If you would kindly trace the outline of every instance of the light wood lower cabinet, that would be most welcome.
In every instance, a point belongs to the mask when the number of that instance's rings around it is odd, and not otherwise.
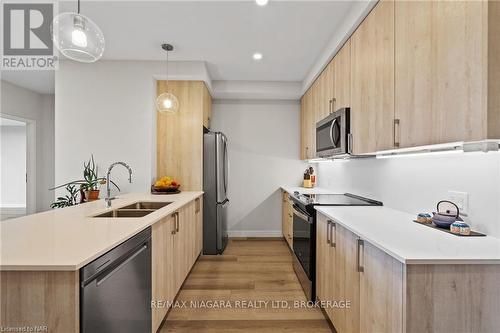
[[[202,242],[201,197],[184,206],[177,211],[152,226],[152,301],[155,302],[152,309],[152,332],[156,332],[168,311],[168,302],[172,302],[177,294],[201,251],[202,247],[201,240]]]
[[[283,236],[287,242],[291,250],[293,250],[293,212],[292,203],[289,198],[289,194],[285,191],[283,191],[282,196],[282,230]]]
[[[338,306],[333,308],[326,308],[326,312],[338,333],[351,332],[401,332],[410,333],[433,332],[498,332],[500,327],[500,319],[497,312],[500,307],[500,265],[474,264],[459,264],[405,265],[391,256],[318,212],[317,221],[317,266],[316,270],[317,298],[322,301],[336,302]],[[350,308],[342,308],[342,301],[350,302]]]
[[[360,332],[403,332],[403,325],[402,321],[403,309],[403,264],[369,243],[360,240],[359,248],[361,260],[360,265],[361,271],[360,275],[359,294]]]

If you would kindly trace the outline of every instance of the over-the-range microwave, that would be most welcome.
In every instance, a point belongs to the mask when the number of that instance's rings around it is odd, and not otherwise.
[[[350,108],[341,108],[320,121],[316,125],[316,156],[320,158],[350,156],[352,152],[351,150],[352,144],[352,136],[350,132]]]

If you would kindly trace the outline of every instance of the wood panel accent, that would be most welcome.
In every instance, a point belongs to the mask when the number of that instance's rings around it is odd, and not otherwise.
[[[355,154],[371,153],[379,150],[390,149],[394,147],[393,125],[394,117],[394,0],[381,0],[365,19],[351,37],[351,126],[353,137],[353,150]]]
[[[475,265],[407,265],[407,280],[405,294],[407,303],[405,316],[406,320],[406,333],[414,333],[431,332],[435,333],[446,332],[497,332],[500,326],[499,310],[500,306],[500,265],[486,265],[479,264]]]
[[[486,138],[486,117],[483,113],[483,94],[487,94],[483,87],[483,64],[488,59],[483,56],[483,21],[487,17],[481,1],[397,1],[395,5],[395,46],[396,52],[395,91],[396,118],[400,120],[400,137],[401,147],[408,147],[448,142],[480,140]]]
[[[79,332],[79,271],[2,271],[0,273],[1,299],[0,326],[4,328],[11,327],[37,327],[46,326],[48,331],[52,333]]]
[[[175,94],[179,101],[180,109],[176,114],[163,114],[157,113],[157,176],[169,175],[179,180],[182,185],[182,190],[193,191],[202,190],[203,162],[203,122],[204,112],[209,106],[208,91],[203,81],[169,81],[169,92]],[[166,81],[157,81],[157,95],[166,91]]]
[[[178,296],[178,301],[203,301],[214,300],[229,301],[234,305],[236,301],[263,300],[271,301],[282,300],[292,303],[296,301],[307,301],[305,296],[293,270],[291,254],[285,241],[281,240],[230,240],[224,254],[220,256],[201,256],[193,268]],[[267,307],[249,309],[227,308],[172,308],[159,332],[298,332],[311,332],[312,327],[316,333],[331,332],[327,322],[319,309],[293,308],[283,309]]]
[[[171,215],[152,225],[152,301],[159,302],[172,302],[177,292],[174,281],[175,281],[171,276],[174,271],[174,243],[175,217]],[[168,311],[168,307],[164,303],[160,303],[159,306],[152,308],[152,332],[156,332]]]
[[[360,332],[403,332],[403,264],[369,243],[364,242],[362,257],[363,257],[362,263],[364,270],[360,275]],[[419,310],[425,312],[423,308]]]

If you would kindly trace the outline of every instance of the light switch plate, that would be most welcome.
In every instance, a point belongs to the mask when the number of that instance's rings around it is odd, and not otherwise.
[[[448,199],[453,202],[457,205],[461,213],[468,214],[469,208],[469,195],[467,192],[453,191],[448,191]]]

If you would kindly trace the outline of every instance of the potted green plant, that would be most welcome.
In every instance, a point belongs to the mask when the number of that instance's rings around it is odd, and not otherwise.
[[[94,160],[93,156],[92,154],[88,162],[84,162],[83,179],[72,181],[55,187],[48,190],[55,190],[64,186],[68,193],[67,195],[58,197],[56,201],[51,206],[51,208],[60,208],[78,204],[78,193],[80,196],[80,203],[88,201],[99,200],[100,187],[102,184],[106,184],[106,177],[99,177],[98,172],[98,167]],[[120,188],[111,179],[109,183],[113,184],[120,192]]]
[[[92,155],[90,160],[86,164],[84,161],[84,169],[83,173],[85,184],[83,184],[82,189],[84,193],[86,201],[93,201],[99,199],[100,189],[100,185],[105,184],[107,180],[98,177],[98,167],[95,163],[94,159]]]

